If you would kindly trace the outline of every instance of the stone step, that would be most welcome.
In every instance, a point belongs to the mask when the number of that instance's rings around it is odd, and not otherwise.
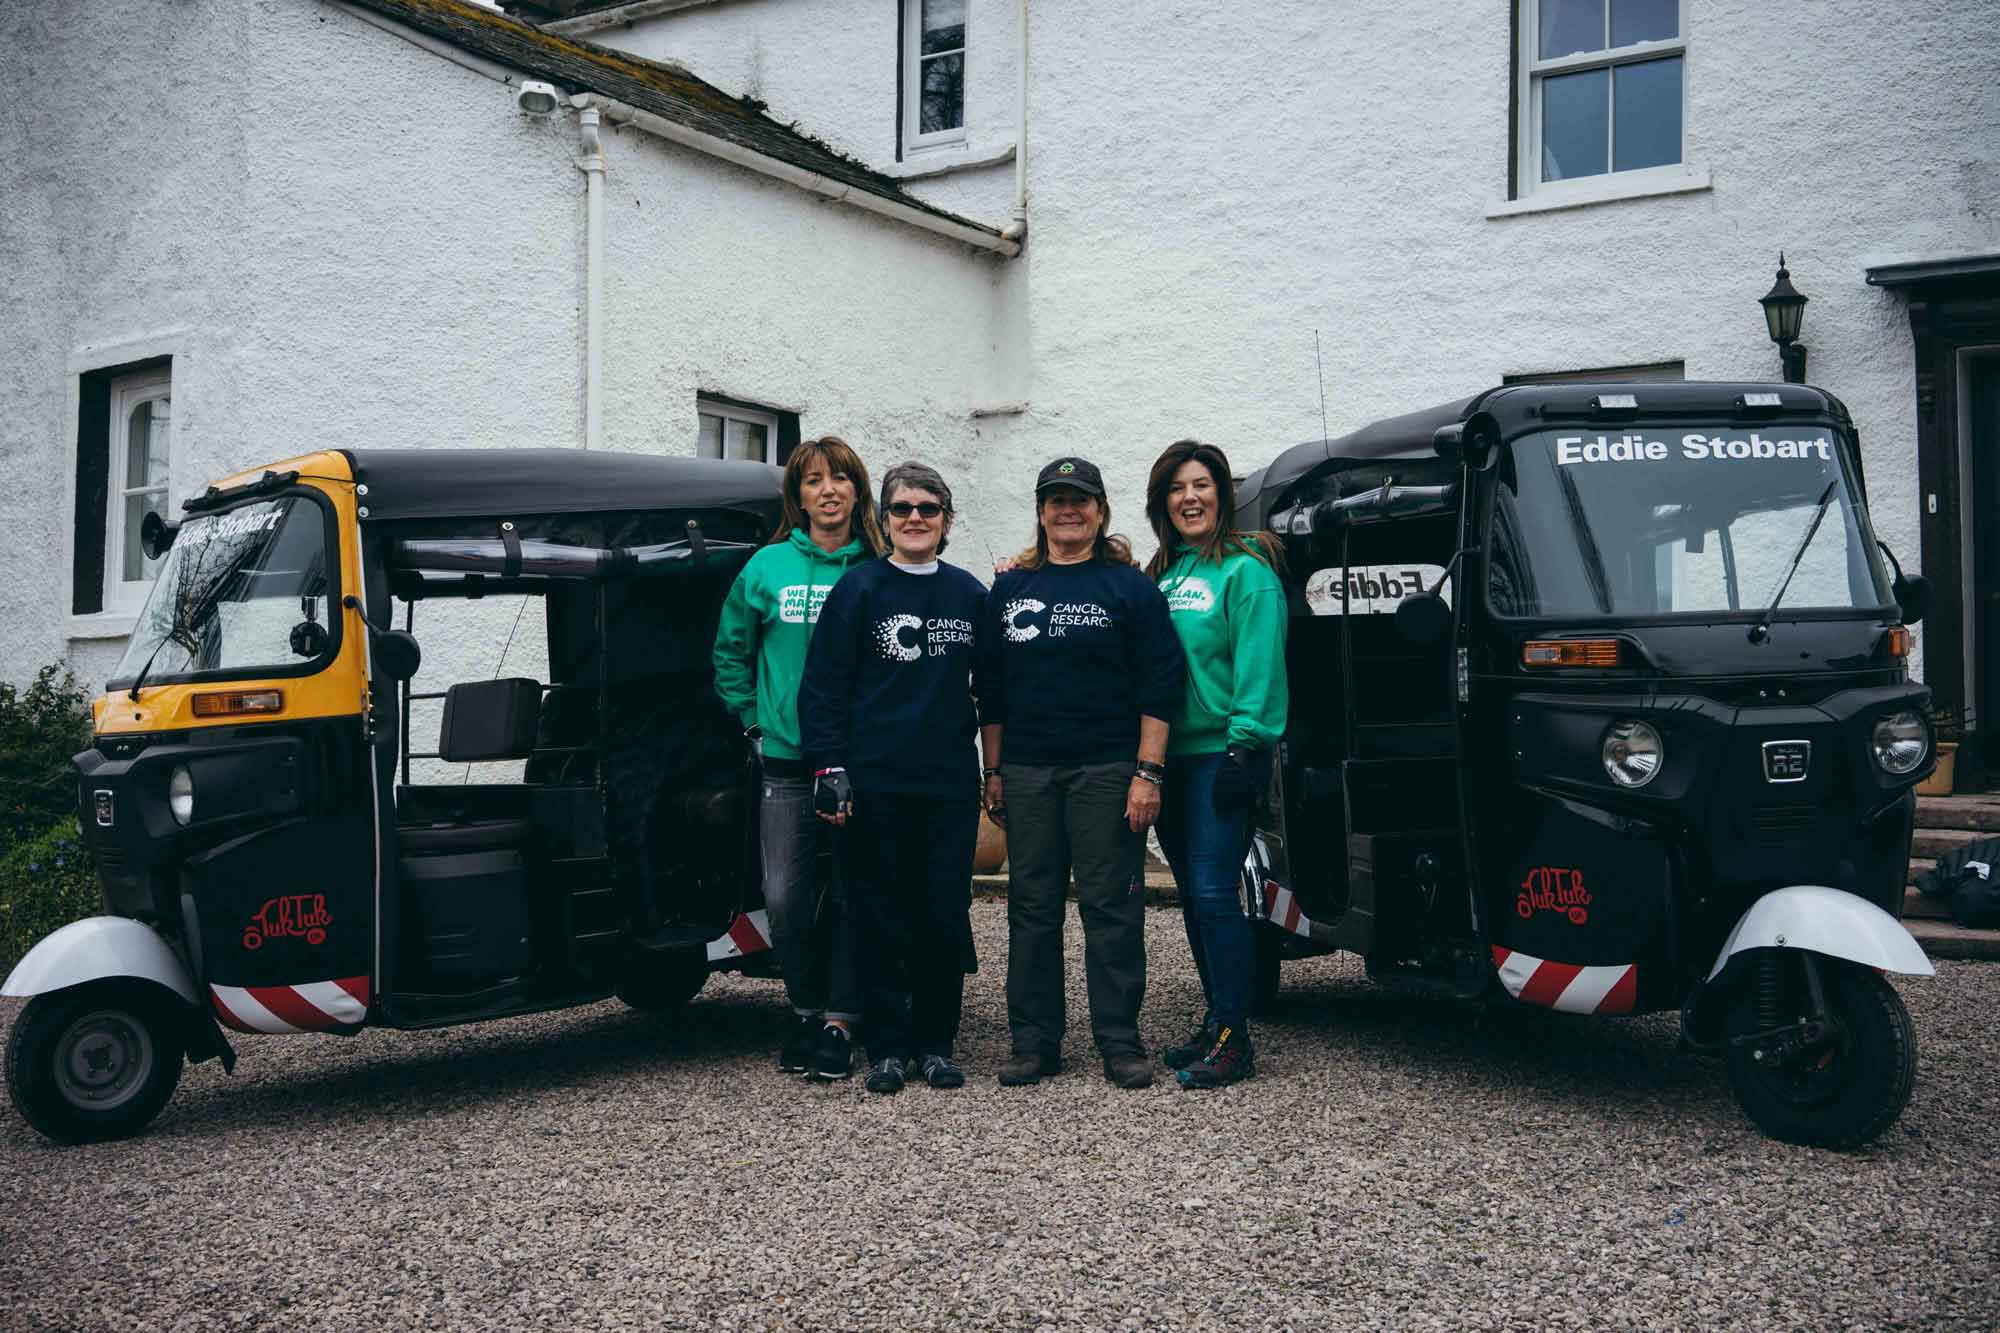
[[[1918,828],[1913,833],[1911,851],[1913,857],[1936,858],[1962,847],[1971,842],[1996,835],[1982,830],[1949,828]]]
[[[1907,928],[1932,959],[1972,960],[2000,960],[2000,930],[1974,930],[1961,927],[1947,920],[1915,919],[1906,922]]]
[[[1915,823],[1919,829],[1974,829],[2000,834],[2000,795],[1980,796],[1918,797]]]
[[[1950,908],[1945,900],[1925,897],[1913,887],[1906,890],[1903,912],[1906,923],[1920,919],[1950,919]]]

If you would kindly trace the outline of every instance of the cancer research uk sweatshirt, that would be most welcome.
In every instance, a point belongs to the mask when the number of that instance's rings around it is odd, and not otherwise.
[[[797,699],[810,641],[823,604],[846,571],[870,558],[859,538],[831,553],[823,552],[803,529],[793,529],[787,541],[767,545],[755,553],[738,576],[722,608],[713,655],[715,689],[724,706],[746,726],[760,725],[766,757],[796,761],[801,757]]]
[[[1232,549],[1219,561],[1201,561],[1194,550],[1182,545],[1158,581],[1187,658],[1187,689],[1170,722],[1169,755],[1217,754],[1233,744],[1261,751],[1272,748],[1282,736],[1287,722],[1288,688],[1285,655],[1287,607],[1282,585],[1271,567],[1252,555]]]
[[[1170,722],[1179,707],[1183,689],[1182,650],[1168,618],[1166,601],[1142,572],[1131,566],[1094,559],[1083,563],[1010,570],[995,579],[982,628],[983,677],[980,698],[981,722],[1002,725],[1002,762],[1044,766],[1135,761],[1142,713]]]
[[[940,562],[917,567],[899,565],[886,557],[860,565],[840,580],[823,604],[797,699],[805,755],[812,768],[845,767],[856,791],[976,800],[979,764],[971,741],[976,725],[971,683],[977,626],[987,594],[980,582],[966,570]]]

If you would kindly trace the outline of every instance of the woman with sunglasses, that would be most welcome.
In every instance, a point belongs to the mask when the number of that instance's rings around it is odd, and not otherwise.
[[[1064,942],[1065,895],[1073,872],[1084,935],[1085,970],[1093,1036],[1108,1080],[1124,1089],[1146,1087],[1154,1078],[1136,1024],[1145,986],[1143,874],[1145,832],[1158,813],[1170,717],[1181,701],[1183,658],[1161,594],[1135,566],[1125,539],[1109,533],[1110,509],[1096,465],[1072,456],[1045,466],[1036,484],[1038,522],[1035,540],[994,583],[982,629],[981,736],[984,755],[984,798],[990,814],[1009,828],[1009,952],[1007,994],[1013,1053],[998,1074],[1003,1086],[1031,1084],[1060,1070],[1065,1023]]]
[[[815,773],[815,811],[840,830],[837,847],[862,985],[870,1092],[894,1094],[914,1076],[937,1088],[962,1087],[965,1074],[953,1059],[965,974],[974,968],[969,918],[971,866],[979,813],[972,737],[976,728],[972,683],[976,633],[987,591],[972,574],[939,560],[952,522],[952,493],[938,472],[921,463],[902,463],[887,471],[881,496],[890,546],[888,558],[863,564],[839,580],[822,609],[798,697],[804,748]]]
[[[1161,1053],[1183,1088],[1216,1088],[1254,1075],[1254,1057],[1246,1022],[1253,964],[1251,929],[1238,900],[1239,876],[1250,842],[1252,807],[1270,779],[1273,749],[1286,728],[1288,693],[1285,654],[1288,609],[1276,568],[1276,542],[1267,534],[1237,531],[1230,467],[1221,449],[1185,439],[1172,445],[1155,461],[1147,484],[1147,515],[1160,545],[1146,568],[1163,592],[1187,660],[1186,690],[1173,714],[1159,837],[1177,882],[1188,938],[1203,986],[1207,1012],[1190,1037]]]

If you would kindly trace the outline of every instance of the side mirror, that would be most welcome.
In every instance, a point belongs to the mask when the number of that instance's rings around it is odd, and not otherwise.
[[[406,631],[398,630],[371,631],[371,651],[376,669],[384,678],[397,681],[409,680],[417,674],[421,664],[421,648],[415,637]]]
[[[1453,620],[1451,608],[1436,592],[1426,592],[1405,599],[1399,603],[1394,614],[1395,625],[1399,635],[1414,646],[1429,648],[1443,642],[1450,636]]]
[[[1932,586],[1927,577],[1920,575],[1905,575],[1898,573],[1892,584],[1893,595],[1900,609],[1904,623],[1912,625],[1922,621],[1930,609],[1932,598]]]
[[[167,522],[158,512],[148,511],[142,520],[139,536],[141,549],[148,560],[159,560],[172,545],[177,537],[181,524]]]

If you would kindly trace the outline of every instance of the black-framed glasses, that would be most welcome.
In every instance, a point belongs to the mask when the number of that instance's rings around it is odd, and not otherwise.
[[[888,513],[895,518],[907,519],[914,513],[927,520],[936,519],[944,513],[944,506],[935,502],[912,502],[899,500],[886,505]]]

